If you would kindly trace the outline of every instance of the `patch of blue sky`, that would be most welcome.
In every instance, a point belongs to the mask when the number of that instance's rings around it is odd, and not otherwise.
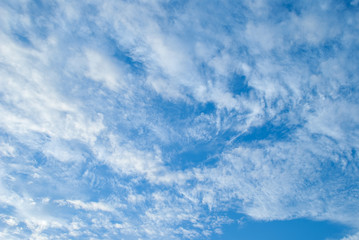
[[[8,204],[2,203],[0,205],[0,209],[2,214],[10,216],[15,214],[16,212],[16,208]]]
[[[279,141],[285,141],[291,138],[292,137],[292,133],[294,133],[299,126],[289,126],[285,124],[285,122],[278,123],[268,122],[263,125],[259,127],[255,127],[248,129],[248,132],[242,134],[237,137],[234,138],[232,142],[237,144],[246,143],[252,143],[258,141],[264,140]]]
[[[19,41],[22,45],[29,47],[33,46],[32,45],[31,41],[27,35],[26,37],[26,33],[18,32],[15,31],[13,34],[15,39]]]
[[[34,27],[32,30],[36,35],[42,39],[46,39],[48,37],[49,31],[53,30],[53,28],[60,27],[52,21],[48,20],[56,16],[52,15],[56,9],[56,3],[39,0],[34,0],[36,1],[31,1],[26,7],[26,12],[30,13],[30,18]]]
[[[346,236],[347,233],[352,231],[352,229],[344,225],[326,221],[315,221],[307,219],[299,219],[284,221],[272,221],[270,222],[256,221],[241,218],[242,222],[239,224],[236,222],[226,226],[223,229],[223,234],[215,236],[213,239],[235,240],[239,239],[248,240],[260,240],[264,239],[273,240],[285,240],[289,239],[298,240],[306,239],[311,240],[317,240],[340,239]]]
[[[234,73],[232,79],[229,80],[228,86],[230,91],[235,95],[248,95],[253,88],[252,88],[249,86],[245,75],[241,75],[236,73]]]
[[[135,76],[139,78],[142,77],[145,73],[146,68],[141,61],[135,59],[132,55],[132,53],[125,49],[121,49],[121,47],[117,45],[115,41],[113,40],[109,40],[109,46],[113,45],[109,48],[112,50],[113,54],[114,57],[124,63],[131,68],[131,73],[135,75]]]
[[[209,141],[202,143],[197,142],[192,143],[191,147],[184,147],[177,149],[172,146],[171,150],[164,156],[172,160],[167,164],[173,169],[181,170],[190,169],[196,167],[202,167],[206,166],[208,167],[213,166],[220,160],[219,153],[226,147],[219,137],[214,140]]]

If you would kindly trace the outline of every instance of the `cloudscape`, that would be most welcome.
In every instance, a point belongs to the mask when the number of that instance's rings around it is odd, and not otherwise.
[[[284,240],[290,239],[341,240],[359,240],[359,0],[284,1],[280,0],[182,0],[2,0],[0,4],[0,239],[165,239]]]

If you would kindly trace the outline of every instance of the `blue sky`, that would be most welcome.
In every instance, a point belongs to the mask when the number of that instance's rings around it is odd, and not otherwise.
[[[359,23],[359,1],[312,1],[218,0],[208,1],[134,0],[78,1],[56,0],[0,1],[0,239],[206,239],[251,240],[274,239],[359,240],[359,235]]]

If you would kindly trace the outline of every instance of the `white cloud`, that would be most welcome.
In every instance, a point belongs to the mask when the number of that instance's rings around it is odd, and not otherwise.
[[[0,217],[1,221],[5,222],[6,224],[10,226],[14,226],[18,225],[18,221],[15,217],[11,216],[7,216],[3,214],[1,214]]]
[[[247,24],[245,34],[249,42],[253,42],[257,43],[260,48],[254,49],[254,53],[259,54],[261,54],[263,50],[268,51],[272,50],[275,46],[282,45],[282,43],[277,41],[281,39],[280,38],[274,29],[270,28],[273,26],[267,24],[255,25],[251,22]]]
[[[342,240],[358,240],[359,238],[359,233],[349,236],[347,236],[341,239]]]
[[[62,204],[65,202],[71,205],[75,208],[77,209],[81,209],[91,211],[102,211],[111,212],[115,210],[112,207],[105,203],[101,202],[84,202],[80,200],[68,200],[62,201],[58,200],[57,202],[61,204]]]
[[[36,132],[54,137],[58,136],[67,139],[78,139],[87,142],[92,142],[96,139],[96,135],[103,129],[100,116],[95,116],[96,119],[92,120],[82,112],[76,104],[71,103],[62,95],[57,91],[56,86],[49,84],[49,79],[60,77],[55,75],[45,68],[46,63],[42,62],[42,58],[46,58],[48,53],[40,52],[15,45],[9,38],[2,38],[2,46],[6,45],[6,48],[1,48],[0,51],[3,56],[3,63],[6,67],[1,69],[2,76],[1,80],[3,99],[6,102],[0,108],[3,118],[1,122],[1,126],[14,134],[24,135],[32,132]],[[42,50],[45,51],[52,46],[45,45]],[[34,65],[39,67],[31,67]]]
[[[333,102],[329,100],[323,100],[317,108],[316,112],[308,117],[307,127],[311,132],[323,134],[329,136],[350,146],[357,147],[357,142],[359,134],[355,128],[359,125],[358,110],[358,105],[339,101]]]
[[[51,139],[50,141],[45,144],[42,150],[45,155],[50,157],[50,156],[55,158],[60,161],[67,162],[81,162],[85,160],[85,157],[83,156],[82,149],[75,149],[71,146],[71,142],[67,143],[58,139]]]
[[[114,64],[116,60],[102,55],[100,53],[90,49],[85,50],[85,54],[87,61],[87,70],[83,75],[97,81],[103,82],[106,86],[112,90],[116,91],[122,86],[124,85],[124,79],[128,78],[128,74],[126,74],[119,64]]]
[[[2,157],[6,156],[4,157],[13,157],[15,153],[16,150],[15,150],[14,146],[13,146],[8,143],[6,143],[0,142],[0,156]]]
[[[352,207],[358,204],[354,193],[346,190],[349,186],[346,185],[344,172],[354,177],[355,172],[345,164],[352,164],[350,158],[346,160],[352,149],[342,145],[338,146],[336,143],[325,137],[314,139],[305,134],[298,134],[293,136],[293,140],[285,142],[278,142],[274,144],[264,141],[253,145],[243,146],[226,153],[217,168],[210,168],[199,174],[200,180],[204,185],[198,185],[196,191],[202,193],[202,201],[210,207],[218,207],[224,202],[230,202],[234,199],[241,200],[233,205],[240,210],[256,219],[272,220],[277,219],[288,219],[300,217],[311,217],[319,220],[326,219],[343,222],[356,227],[358,216],[351,211]],[[206,186],[207,181],[211,181],[211,187]]]
[[[5,205],[13,207],[16,211],[14,216],[10,216],[4,220],[8,225],[13,226],[17,226],[20,222],[25,224],[25,226],[29,229],[31,233],[31,237],[40,236],[43,231],[50,228],[63,228],[65,224],[63,220],[54,217],[46,213],[44,209],[39,202],[35,202],[33,199],[26,196],[21,196],[13,192],[6,189],[4,185],[0,185],[0,191],[2,195],[0,202]]]

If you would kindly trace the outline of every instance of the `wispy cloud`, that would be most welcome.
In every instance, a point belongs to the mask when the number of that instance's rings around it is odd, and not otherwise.
[[[359,234],[354,234],[356,235],[353,235],[342,238],[342,240],[355,240],[359,238]]]

